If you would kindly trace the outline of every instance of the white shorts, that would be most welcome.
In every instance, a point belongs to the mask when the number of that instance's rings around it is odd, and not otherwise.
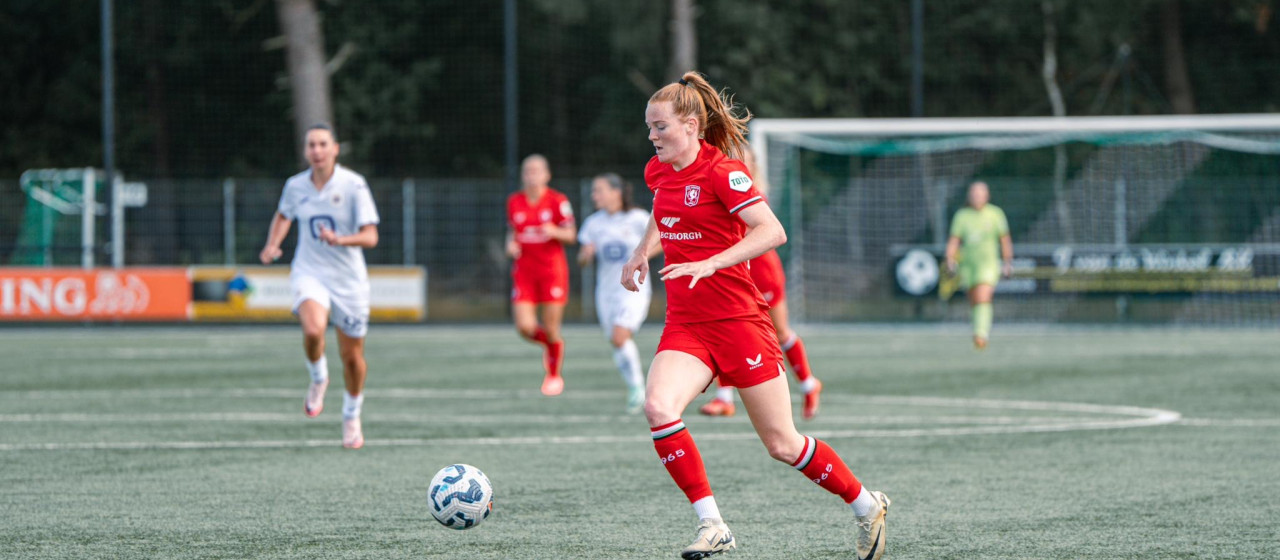
[[[606,337],[612,336],[613,327],[618,326],[625,328],[633,333],[637,332],[648,315],[651,297],[649,293],[624,292],[603,294],[597,297],[597,313],[600,324],[605,333]]]
[[[358,286],[354,293],[343,294],[329,288],[324,281],[312,275],[291,275],[291,283],[295,297],[292,311],[296,314],[302,303],[307,300],[313,300],[329,311],[330,322],[349,337],[362,338],[367,335],[370,310],[368,293],[369,289],[368,283],[364,283],[362,291]]]

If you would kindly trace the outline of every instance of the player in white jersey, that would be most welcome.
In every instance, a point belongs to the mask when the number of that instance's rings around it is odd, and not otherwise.
[[[304,413],[311,418],[319,415],[323,408],[323,397],[328,384],[328,370],[325,355],[325,337],[330,317],[336,327],[346,389],[343,408],[343,446],[357,450],[364,445],[360,417],[367,370],[364,355],[364,341],[368,326],[370,289],[363,249],[377,246],[379,216],[366,181],[362,176],[336,163],[339,147],[334,130],[327,125],[319,124],[307,129],[305,154],[311,168],[287,180],[260,259],[263,264],[269,264],[283,255],[280,247],[295,219],[299,222],[298,243],[291,266],[290,279],[295,298],[293,309],[303,328],[304,346],[311,383],[304,404]]]
[[[591,197],[597,211],[587,218],[580,229],[578,237],[581,247],[578,255],[579,263],[584,266],[595,260],[597,277],[596,292],[596,310],[601,325],[614,348],[614,360],[629,388],[627,407],[629,413],[640,413],[644,402],[644,384],[639,353],[633,338],[648,314],[651,297],[651,285],[647,282],[641,284],[639,292],[631,292],[622,287],[618,280],[622,275],[622,267],[642,240],[650,219],[649,213],[636,207],[632,201],[631,187],[616,174],[606,173],[593,178]]]

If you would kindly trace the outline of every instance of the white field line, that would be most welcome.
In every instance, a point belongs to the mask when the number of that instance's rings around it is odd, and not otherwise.
[[[809,431],[809,435],[823,439],[927,437],[1035,433],[1114,429],[1161,425],[1178,421],[1179,415],[1175,412],[1167,412],[1157,416],[1114,421],[1080,422],[951,428],[930,428],[894,430]],[[0,444],[0,451],[129,450],[269,449],[282,448],[340,447],[340,440],[312,440],[200,441],[44,443],[16,444]],[[603,435],[599,436],[538,436],[514,437],[370,439],[365,445],[377,447],[552,445],[594,445],[620,443],[645,443],[652,440],[646,435]],[[700,433],[697,439],[708,441],[728,441],[753,440],[759,437],[755,432],[733,433]]]
[[[1132,416],[1151,416],[1163,411],[1156,409],[1125,406],[1059,402],[941,397],[874,395],[851,395],[831,394],[823,394],[824,401],[848,404],[864,404],[890,406],[915,406],[935,409],[942,408],[1042,411],[1077,414],[1094,414]],[[301,398],[304,392],[303,388],[248,388],[244,389],[182,388],[164,388],[160,389],[133,389],[0,391],[0,399],[39,400],[192,398]],[[395,388],[375,388],[366,390],[369,399],[514,400],[528,398],[543,398],[538,390]],[[561,399],[590,400],[619,398],[620,390],[571,390],[557,397]],[[803,397],[793,392],[792,397],[796,402]]]
[[[295,413],[273,413],[240,412],[236,413],[141,413],[127,414],[105,413],[58,413],[0,414],[0,423],[170,423],[174,422],[229,423],[313,423],[317,421]],[[505,414],[479,415],[434,415],[387,413],[372,413],[364,416],[365,421],[373,423],[416,423],[444,425],[505,424],[643,424],[643,418],[635,415],[594,415]],[[1080,422],[1080,417],[1048,416],[1015,416],[847,415],[822,415],[821,423],[876,425],[1025,425],[1031,423],[1051,423]],[[748,424],[750,419],[743,417],[706,420],[714,423]]]
[[[811,431],[810,435],[826,439],[865,438],[937,437],[1006,434],[1046,433],[1086,430],[1103,430],[1154,426],[1173,423],[1182,419],[1179,413],[1165,410],[1120,407],[1135,417],[1123,419],[1082,420],[1008,425],[900,429],[827,430]],[[0,444],[0,451],[124,450],[270,449],[281,448],[338,447],[337,440],[317,440],[196,441],[41,443]],[[376,447],[440,446],[573,445],[589,445],[648,442],[650,438],[644,435],[602,435],[598,436],[547,436],[452,438],[409,438],[370,440],[366,444]],[[703,433],[698,436],[700,440],[717,441],[753,440],[759,437],[753,432]],[[1047,409],[1059,405],[1071,407],[1096,407],[1074,403],[1038,403]],[[1029,401],[1018,401],[1020,408],[1030,407]],[[1139,416],[1137,411],[1148,411]]]
[[[1280,418],[1183,418],[1179,423],[1183,425],[1202,427],[1280,427]]]

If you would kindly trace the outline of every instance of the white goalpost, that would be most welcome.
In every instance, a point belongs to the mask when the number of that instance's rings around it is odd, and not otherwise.
[[[992,201],[1008,213],[1016,252],[1015,275],[998,286],[997,318],[1034,321],[1248,324],[1280,320],[1280,157],[1280,114],[1118,117],[877,119],[754,119],[749,133],[761,175],[775,189],[771,200],[791,239],[781,252],[787,265],[792,313],[810,321],[905,320],[961,320],[966,314],[953,282],[938,273],[951,215],[963,204],[967,184],[980,179],[991,185]]]

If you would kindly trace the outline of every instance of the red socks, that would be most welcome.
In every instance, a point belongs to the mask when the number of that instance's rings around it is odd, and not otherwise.
[[[803,382],[808,379],[811,375],[809,364],[803,342],[796,334],[792,333],[791,337],[788,340],[781,343],[781,347],[785,354],[793,370],[798,381]]]
[[[564,351],[564,342],[561,341],[553,343],[546,343],[546,349],[544,355],[544,366],[548,375],[554,377],[560,376],[561,372],[561,368]]]
[[[560,376],[561,371],[561,367],[563,359],[564,345],[563,341],[551,343],[546,332],[540,325],[532,336],[527,338],[544,346],[544,365],[547,375],[554,377]]]
[[[548,344],[548,340],[547,335],[545,331],[542,327],[538,327],[530,339],[531,340],[538,343],[543,344],[544,346]]]
[[[805,444],[799,459],[792,466],[799,470],[808,478],[831,493],[838,495],[847,503],[851,503],[861,493],[862,485],[839,456],[825,443],[812,437],[805,436]]]
[[[675,482],[686,495],[691,503],[712,495],[702,459],[694,441],[681,420],[660,426],[651,428],[651,433],[658,456]]]

